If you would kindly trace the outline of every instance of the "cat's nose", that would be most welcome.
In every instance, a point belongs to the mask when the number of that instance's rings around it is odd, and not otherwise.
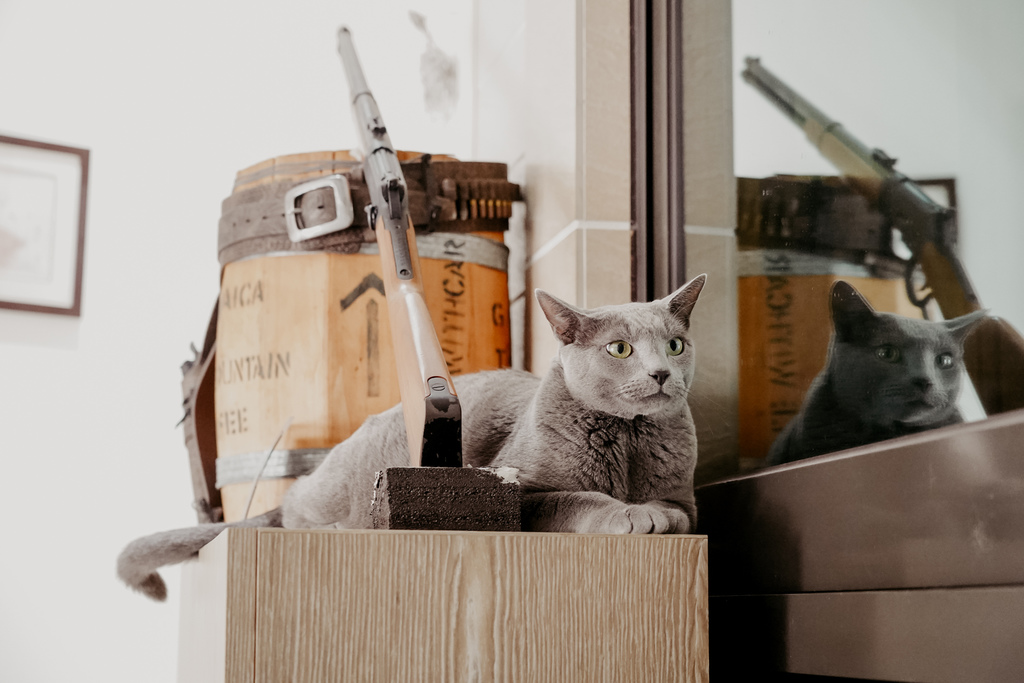
[[[657,381],[660,386],[664,384],[671,373],[667,370],[657,370],[649,373],[649,375]]]
[[[933,385],[932,381],[927,378],[923,377],[913,378],[912,382],[915,387],[922,391],[926,391],[930,389]]]

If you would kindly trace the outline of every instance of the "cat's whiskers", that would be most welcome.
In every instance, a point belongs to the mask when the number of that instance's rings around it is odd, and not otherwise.
[[[695,417],[695,421],[703,425],[707,435],[713,438],[717,437],[716,427],[718,423],[727,428],[729,427],[727,420],[723,419],[716,420],[707,419],[703,410],[706,404],[713,408],[714,415],[719,415],[723,414],[722,405],[704,396],[696,396],[691,394],[688,401],[688,404]]]
[[[716,400],[705,394],[695,394],[691,392],[687,396],[691,407],[694,407],[694,402],[705,404],[719,411],[723,411],[727,408],[725,404]]]
[[[632,401],[641,400],[663,396],[667,398],[673,398],[673,395],[666,390],[666,386],[657,384],[653,379],[644,378],[626,382],[617,387],[615,392],[618,397]]]

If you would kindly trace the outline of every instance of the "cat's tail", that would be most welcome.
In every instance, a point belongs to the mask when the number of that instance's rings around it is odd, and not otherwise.
[[[179,563],[196,557],[200,549],[229,527],[282,527],[282,517],[280,507],[260,516],[234,523],[201,524],[197,526],[160,532],[136,539],[128,544],[120,554],[117,561],[117,574],[129,587],[156,601],[165,601],[167,593],[166,584],[157,572],[160,567]]]

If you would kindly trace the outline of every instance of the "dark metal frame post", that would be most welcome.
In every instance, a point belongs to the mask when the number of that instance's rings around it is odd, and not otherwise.
[[[682,43],[683,39],[683,4],[675,0],[631,0],[631,53],[632,199],[631,216],[633,227],[633,299],[645,301],[666,296],[686,282],[684,140]]]
[[[666,92],[665,135],[667,146],[666,172],[667,188],[666,201],[667,239],[668,252],[666,258],[668,289],[662,296],[672,293],[686,282],[686,242],[685,233],[686,217],[685,206],[683,78],[683,1],[667,0],[665,4],[666,56],[667,60],[664,87]]]
[[[649,116],[650,109],[649,96],[651,85],[651,49],[648,29],[651,0],[631,0],[631,212],[632,234],[632,301],[648,301],[653,298],[654,284],[652,213],[651,176],[651,130]]]

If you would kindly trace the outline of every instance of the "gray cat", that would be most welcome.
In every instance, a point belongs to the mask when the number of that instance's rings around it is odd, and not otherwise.
[[[798,413],[773,442],[767,457],[767,465],[780,464],[964,421],[957,406],[962,380],[963,343],[976,324],[987,315],[985,311],[978,311],[947,321],[935,322],[874,311],[866,300],[848,283],[838,280],[831,289],[831,308],[833,332],[825,367],[813,381]]]
[[[523,495],[523,529],[530,531],[614,533],[688,533],[697,523],[692,481],[696,458],[696,437],[687,399],[694,373],[694,349],[689,333],[689,316],[707,277],[702,274],[665,299],[649,303],[635,303],[580,310],[538,289],[536,297],[561,346],[544,379],[515,369],[484,372],[453,378],[463,411],[463,452],[466,465],[517,468]],[[283,526],[287,528],[372,528],[369,505],[376,471],[408,464],[408,450],[400,405],[367,420],[353,435],[333,449],[317,470],[293,483],[280,508],[243,523],[247,526]],[[186,560],[224,529],[225,524],[212,524],[154,534],[129,543],[118,559],[118,575],[131,587],[158,601],[166,597],[165,583],[155,571],[161,566]]]

